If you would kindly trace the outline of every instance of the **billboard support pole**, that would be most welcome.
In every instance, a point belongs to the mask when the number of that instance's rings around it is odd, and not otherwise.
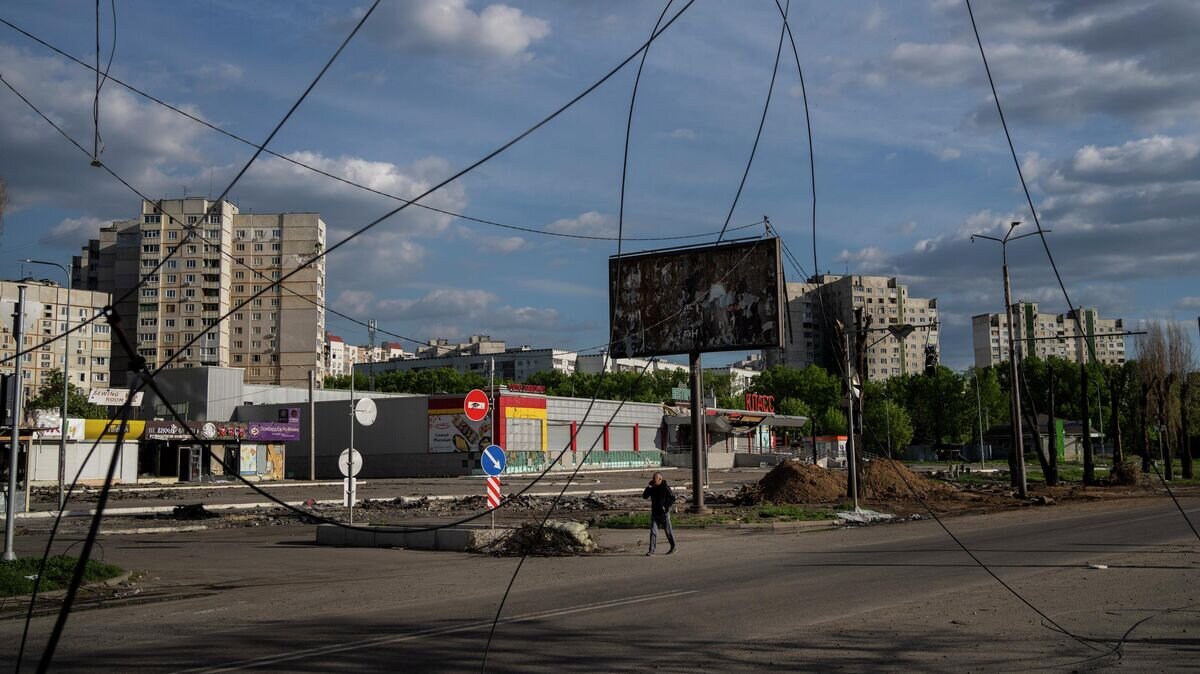
[[[692,460],[692,504],[689,510],[696,513],[702,513],[708,510],[704,502],[703,480],[707,449],[704,445],[705,431],[703,424],[704,418],[702,388],[702,379],[701,356],[699,352],[694,352],[689,355],[689,362],[691,373],[691,404]]]

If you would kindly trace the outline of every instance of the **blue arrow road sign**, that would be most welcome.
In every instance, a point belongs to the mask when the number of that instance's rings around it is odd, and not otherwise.
[[[481,464],[485,473],[490,476],[498,476],[503,472],[506,466],[506,456],[504,450],[497,445],[494,444],[487,447],[484,451],[481,458]]]

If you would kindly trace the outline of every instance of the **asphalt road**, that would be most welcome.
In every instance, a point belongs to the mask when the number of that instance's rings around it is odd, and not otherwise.
[[[1128,634],[1120,650],[1059,634],[979,567],[932,521],[808,533],[719,530],[681,530],[679,554],[644,558],[644,531],[601,531],[599,540],[613,551],[583,558],[528,559],[515,583],[492,642],[487,671],[849,671],[1082,671],[1105,666],[1121,671],[1195,671],[1200,652],[1200,545],[1168,500],[1140,499],[1108,503],[1085,503],[947,519],[947,526],[1000,577],[1066,629],[1088,638],[1115,642]],[[172,535],[107,537],[103,542],[106,559],[147,572],[145,603],[82,611],[73,614],[55,662],[55,670],[178,671],[479,671],[492,617],[518,560],[452,553],[311,547],[311,527],[213,530]],[[0,662],[12,662],[21,621],[0,621]],[[35,621],[32,651],[36,657],[53,621],[48,616]],[[1192,499],[1187,511],[1200,520],[1200,506]],[[31,552],[38,539],[26,537],[22,552]]]

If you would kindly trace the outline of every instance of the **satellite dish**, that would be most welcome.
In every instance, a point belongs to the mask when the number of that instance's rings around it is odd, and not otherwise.
[[[366,426],[371,426],[375,421],[377,417],[377,407],[372,398],[363,398],[357,401],[354,412],[355,417],[359,424]]]

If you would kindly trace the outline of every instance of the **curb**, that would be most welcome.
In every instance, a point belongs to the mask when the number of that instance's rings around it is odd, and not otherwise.
[[[104,517],[111,517],[173,513],[176,505],[105,509]],[[263,501],[261,502],[205,505],[205,509],[211,511],[233,511],[281,507],[273,502]],[[578,490],[562,492],[564,496],[610,495],[623,494],[641,494],[643,488],[632,488],[597,490]],[[468,495],[380,496],[369,500],[390,500],[395,498],[416,499],[424,498],[437,501],[463,499],[479,494],[466,494]],[[44,519],[53,518],[58,515],[58,511],[34,511],[14,514],[15,519]],[[63,518],[84,517],[93,517],[96,513],[95,508],[84,510],[69,510],[62,513]],[[560,495],[558,491],[544,491],[542,492],[528,492],[523,495],[538,497],[552,497]],[[316,505],[342,505],[343,499],[314,500]],[[295,507],[304,507],[309,501],[285,501],[286,504]],[[687,490],[676,490],[682,492]]]
[[[192,525],[188,526],[158,527],[148,527],[100,530],[98,535],[132,535],[188,532],[206,530],[210,528],[208,525]]]

